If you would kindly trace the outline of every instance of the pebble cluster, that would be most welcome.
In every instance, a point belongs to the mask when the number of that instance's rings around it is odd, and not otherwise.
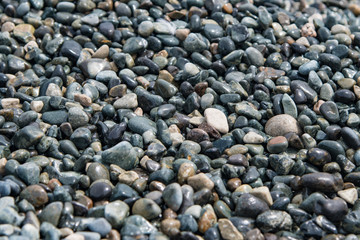
[[[360,238],[360,133],[360,3],[352,0],[76,0],[0,0],[0,240],[64,239],[69,240],[167,240],[278,240],[292,239],[353,240]]]

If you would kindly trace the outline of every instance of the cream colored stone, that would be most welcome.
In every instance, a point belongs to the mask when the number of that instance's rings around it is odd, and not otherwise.
[[[228,133],[229,129],[227,118],[223,112],[217,109],[213,108],[207,108],[204,112],[204,114],[206,121],[209,125],[213,127],[221,133],[225,134]]]
[[[255,188],[250,191],[250,193],[256,197],[260,198],[261,199],[266,202],[269,206],[272,206],[273,202],[273,200],[270,193],[269,188],[265,186],[263,186],[261,187]]]
[[[358,193],[356,189],[357,188],[351,188],[343,190],[342,190],[336,193],[343,199],[348,203],[353,204],[355,203],[355,202],[358,198]]]
[[[221,235],[224,240],[242,240],[244,239],[243,236],[233,224],[229,219],[223,218],[218,220],[218,225],[220,232]]]
[[[260,135],[254,132],[249,132],[243,137],[243,141],[246,143],[251,144],[257,144],[262,143],[264,142],[264,138]]]
[[[16,98],[4,98],[2,99],[1,100],[1,105],[3,109],[14,108],[19,108],[20,104],[20,99]]]

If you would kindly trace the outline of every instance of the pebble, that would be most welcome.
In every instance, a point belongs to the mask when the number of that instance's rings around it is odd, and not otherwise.
[[[194,188],[195,190],[199,190],[203,188],[205,188],[211,190],[214,188],[214,184],[212,180],[211,182],[211,179],[203,173],[198,173],[200,174],[197,174],[188,178],[187,180],[188,184]]]
[[[149,220],[156,218],[161,214],[161,210],[160,208],[153,200],[145,198],[141,198],[135,202],[132,208],[132,213],[138,215],[140,215]]]
[[[229,130],[228,122],[226,117],[224,113],[217,109],[211,108],[207,108],[204,112],[205,119],[207,123],[221,133],[227,133]]]
[[[235,213],[236,216],[245,217],[255,218],[260,214],[264,212],[269,210],[269,206],[263,200],[248,193],[243,193],[240,197],[237,202],[236,206]]]
[[[32,185],[27,187],[21,192],[20,197],[21,199],[25,199],[35,207],[39,207],[44,205],[45,204],[49,201],[48,196],[45,190],[41,186],[37,185]]]
[[[163,189],[162,197],[167,206],[173,210],[173,211],[177,212],[180,208],[183,201],[183,196],[182,192],[181,187],[178,183],[172,183],[165,187],[164,191]]]
[[[292,220],[291,216],[287,213],[283,211],[273,210],[268,210],[259,215],[256,219],[256,223],[258,224],[260,230],[266,233],[269,232],[273,231],[286,230],[290,230],[293,223]]]
[[[219,219],[218,224],[218,225],[222,238],[226,240],[237,239],[242,240],[240,239],[244,239],[243,235],[242,235],[229,219]]]
[[[285,151],[288,147],[288,141],[285,137],[281,136],[278,136],[273,138],[268,141],[267,146],[267,150],[271,153],[280,153]]]
[[[138,161],[138,158],[135,150],[129,142],[123,141],[112,147],[102,152],[101,157],[103,162],[109,164],[115,164],[126,170],[129,170],[133,168]]]
[[[306,187],[319,191],[330,192],[336,192],[342,190],[344,184],[342,179],[331,174],[323,172],[318,172],[320,173],[310,173],[302,176],[301,180],[303,185]]]
[[[287,114],[280,114],[282,115],[277,115],[268,120],[265,126],[265,130],[266,134],[268,134],[272,136],[284,136],[286,133],[293,132],[299,135],[302,132],[300,127],[299,124],[295,118]]]

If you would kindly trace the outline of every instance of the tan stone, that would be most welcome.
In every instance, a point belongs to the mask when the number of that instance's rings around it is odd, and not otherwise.
[[[249,193],[252,189],[252,187],[250,185],[246,184],[242,184],[242,185],[235,189],[235,192]]]
[[[109,236],[109,240],[121,240],[121,238],[120,234],[117,230],[113,229],[112,229],[108,235]]]
[[[182,164],[181,164],[180,168],[179,168],[177,177],[178,179],[178,183],[182,185],[183,184],[185,184],[188,178],[195,175],[195,170],[193,165],[189,163],[184,163]]]
[[[348,9],[353,12],[356,16],[360,15],[360,5],[356,3],[351,3],[350,5],[349,3]]]
[[[77,93],[75,94],[74,95],[74,100],[80,103],[82,106],[87,107],[91,106],[92,102],[91,98],[84,94],[81,94]]]
[[[221,235],[224,240],[242,240],[244,239],[243,236],[232,223],[229,219],[221,218],[223,219],[219,219],[218,224],[218,225],[220,232]]]
[[[358,100],[360,99],[360,87],[356,85],[354,85],[353,88],[355,95]]]
[[[72,229],[71,228],[67,228],[67,227],[65,228],[60,228],[59,231],[60,229],[60,234],[62,238],[64,238],[74,233]]]
[[[179,220],[174,219],[170,218],[166,219],[161,221],[161,231],[168,236],[173,236],[177,235],[180,231],[180,225],[181,225]]]
[[[261,199],[266,202],[269,206],[272,206],[273,202],[273,200],[270,193],[269,188],[265,186],[261,186],[263,187],[254,188],[249,192],[256,197],[260,198]]]
[[[246,154],[248,151],[248,147],[244,146],[246,145],[239,144],[237,144],[233,146],[228,149],[226,149],[224,153],[230,156],[237,154]]]
[[[128,87],[124,84],[120,84],[118,85],[117,85],[111,88],[109,92],[109,95],[113,97],[122,97],[126,94],[127,88]]]
[[[7,161],[7,159],[5,158],[1,158],[0,161],[0,175],[2,175],[2,177],[5,173],[5,168]]]
[[[320,112],[320,106],[324,103],[326,102],[322,100],[318,100],[320,101],[317,101],[313,108],[314,112],[318,114],[322,114]]]
[[[1,27],[1,32],[12,32],[14,30],[15,26],[15,24],[11,22],[5,22]]]
[[[35,31],[35,29],[32,25],[28,24],[20,24],[16,26],[13,31],[15,37],[19,38],[20,39],[25,42],[30,42],[28,41],[36,40],[34,36],[33,35]]]
[[[358,193],[356,189],[357,188],[347,188],[349,189],[342,190],[336,193],[347,202],[353,205],[358,198]]]
[[[102,150],[102,147],[101,142],[95,141],[97,142],[92,142],[90,145],[90,146],[96,153]]]
[[[338,79],[337,84],[343,89],[349,89],[353,87],[356,83],[356,81],[351,78],[343,78],[339,80]]]
[[[20,103],[20,99],[16,98],[5,98],[1,99],[1,105],[3,109],[13,108],[17,108],[21,107]]]
[[[46,96],[61,96],[61,97],[63,96],[63,92],[61,90],[59,86],[53,83],[50,83],[48,86],[47,90],[46,91]]]
[[[159,73],[159,74],[158,78],[161,79],[163,79],[167,81],[168,82],[172,83],[174,78],[167,70],[161,70]]]
[[[136,108],[138,106],[137,95],[134,93],[130,93],[128,94],[127,94],[121,98],[115,101],[113,105],[115,109],[124,108]]]
[[[73,234],[72,234],[66,237],[64,240],[85,240],[85,237],[79,234],[75,233]]]
[[[317,35],[314,24],[310,23],[306,23],[301,29],[302,36],[305,37],[316,37]]]
[[[190,33],[190,29],[182,28],[184,29],[177,29],[175,33],[175,35],[180,41],[184,41]]]
[[[260,135],[254,132],[248,132],[243,138],[244,143],[253,144],[257,144],[262,143],[264,142],[264,138]]]
[[[302,131],[299,124],[295,118],[287,114],[281,114],[273,117],[268,120],[265,126],[265,130],[266,134],[268,134],[272,136],[282,136],[286,134],[286,133],[293,132],[299,135],[303,132]]]
[[[109,53],[109,46],[107,45],[102,45],[92,56],[92,58],[101,58],[103,59],[108,57]]]
[[[197,191],[203,188],[207,188],[207,189],[211,190],[214,188],[214,184],[212,180],[207,176],[203,173],[199,173],[199,174],[192,176],[187,179],[188,184],[192,187],[193,187],[195,191]]]
[[[135,181],[138,179],[139,179],[139,175],[134,171],[127,171],[125,172],[120,174],[118,177],[119,182],[122,183],[129,185],[130,185]]]

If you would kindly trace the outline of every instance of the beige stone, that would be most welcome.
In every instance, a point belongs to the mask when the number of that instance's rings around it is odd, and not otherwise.
[[[92,102],[91,98],[84,94],[81,94],[78,93],[74,94],[74,99],[75,101],[80,103],[82,106],[87,107],[91,106]]]
[[[251,144],[257,144],[262,143],[264,142],[264,138],[260,135],[254,132],[249,132],[243,137],[243,141],[246,143]]]
[[[121,98],[115,101],[113,105],[115,109],[124,108],[136,108],[138,106],[137,95],[134,93],[130,93],[128,94],[127,94]]]
[[[138,179],[139,179],[139,175],[134,171],[127,171],[125,172],[120,174],[118,177],[119,182],[122,183],[129,185],[130,185],[135,181]]]
[[[243,236],[232,223],[229,219],[221,218],[223,219],[219,219],[218,224],[218,225],[220,232],[221,235],[224,240],[242,240],[244,239]]]
[[[286,134],[286,133],[293,132],[299,135],[302,133],[300,126],[295,118],[287,114],[281,114],[273,117],[268,120],[265,126],[265,130],[266,134],[268,134],[272,136],[282,136]]]
[[[229,129],[227,118],[223,112],[217,109],[213,108],[208,108],[204,111],[204,115],[207,123],[221,133],[225,134],[228,133]]]
[[[355,203],[355,202],[358,198],[358,193],[356,189],[357,188],[351,188],[343,190],[342,190],[336,193],[343,199],[348,203],[353,204]]]
[[[59,86],[53,83],[50,83],[48,86],[47,90],[46,91],[46,96],[61,96],[61,97],[63,96],[63,92],[61,90]]]
[[[92,56],[92,58],[101,58],[103,59],[108,57],[109,53],[109,46],[105,45],[102,45]]]
[[[181,164],[180,168],[179,168],[177,177],[178,179],[178,183],[182,185],[182,184],[186,183],[187,179],[190,177],[195,175],[195,170],[193,165],[189,163],[185,163]]]
[[[4,98],[2,99],[1,100],[1,105],[3,109],[14,108],[19,108],[20,106],[20,99],[16,98]]]
[[[214,186],[214,184],[212,180],[203,173],[199,173],[199,174],[192,176],[187,179],[188,184],[192,187],[193,187],[195,191],[197,191],[203,188],[208,188],[206,189],[212,190]]]
[[[71,234],[64,239],[65,240],[85,240],[85,237],[79,234],[75,233],[73,234]]]
[[[260,198],[261,199],[267,203],[270,207],[273,203],[273,200],[270,193],[269,188],[265,186],[261,186],[263,187],[254,188],[249,192],[256,197]]]

